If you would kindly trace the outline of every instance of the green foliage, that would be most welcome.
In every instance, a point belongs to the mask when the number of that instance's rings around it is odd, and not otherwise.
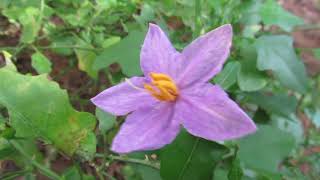
[[[51,68],[52,64],[50,60],[44,55],[40,52],[38,52],[34,53],[31,57],[32,61],[32,65],[40,75],[41,74],[49,73],[51,72]]]
[[[229,89],[231,86],[237,82],[237,78],[240,67],[240,63],[236,61],[232,62],[227,63],[221,73],[218,74],[214,79],[214,83],[218,84],[225,89]]]
[[[290,32],[298,30],[305,25],[303,20],[286,10],[275,0],[165,0],[161,1],[151,0],[1,0],[0,45],[9,47],[0,47],[0,160],[12,160],[21,170],[4,174],[0,168],[0,179],[21,178],[34,180],[39,173],[52,179],[82,179],[86,180],[101,179],[161,180],[173,180],[177,179],[204,180],[211,179],[218,180],[263,179],[267,180],[296,179],[311,179],[320,173],[319,154],[305,155],[309,148],[318,146],[320,142],[319,130],[320,124],[320,79],[319,72],[309,78],[300,55],[304,48],[296,50]],[[110,151],[112,140],[126,117],[116,117],[93,107],[89,99],[107,87],[117,85],[126,77],[141,76],[140,62],[140,51],[149,22],[158,24],[167,34],[175,47],[180,51],[196,37],[224,24],[231,24],[233,28],[233,43],[230,55],[221,72],[212,79],[211,83],[220,85],[255,121],[259,128],[257,132],[248,136],[234,141],[212,142],[191,135],[183,130],[172,143],[157,151],[143,152],[126,155],[116,155]],[[73,164],[58,173],[50,169],[53,161],[59,161],[60,153]],[[301,173],[301,167],[307,163],[311,168],[310,173]],[[310,49],[316,59],[320,59],[320,48]],[[33,77],[34,70],[41,75]],[[120,165],[114,161],[124,161]],[[96,127],[96,118],[99,122]]]
[[[239,157],[246,166],[253,169],[265,171],[272,173],[276,173],[280,163],[284,158],[290,154],[295,146],[295,140],[290,134],[269,126],[260,126],[257,133],[244,138],[239,141],[240,148],[239,149]]]
[[[227,153],[227,148],[222,145],[218,144],[214,142],[207,141],[197,137],[192,136],[185,131],[182,131],[178,136],[174,142],[163,149],[161,153],[161,167],[160,169],[161,177],[165,180],[175,179],[180,180],[186,180],[188,179],[193,180],[210,179],[212,176],[212,170],[223,155]]]
[[[44,76],[37,76],[33,77],[21,75],[6,68],[2,68],[0,71],[0,75],[3,79],[0,83],[0,104],[1,104],[8,108],[10,119],[10,124],[16,131],[16,136],[20,137],[39,138],[53,145],[70,156],[76,152],[80,153],[84,153],[85,157],[91,157],[95,151],[95,140],[88,140],[93,138],[92,130],[95,126],[95,119],[91,114],[83,112],[78,112],[73,109],[69,102],[66,92],[60,89],[56,83],[50,81]]]
[[[265,23],[267,25],[277,25],[279,26],[286,31],[290,32],[295,26],[304,24],[303,23],[303,20],[298,17],[294,15],[289,12],[285,11],[275,0],[267,0],[265,4],[261,7],[259,12],[261,16],[263,23]]]
[[[257,66],[259,70],[272,70],[275,75],[280,81],[283,85],[287,87],[300,92],[301,93],[306,93],[308,87],[307,82],[307,78],[305,69],[303,64],[296,54],[293,47],[293,41],[291,37],[282,35],[270,35],[266,36],[262,36],[257,39],[256,46],[258,54],[258,59]]]
[[[118,43],[117,43],[106,49],[97,57],[93,66],[96,70],[101,69],[106,67],[115,62],[118,62],[121,66],[124,73],[129,76],[140,75],[142,74],[139,64],[140,56],[140,48],[144,38],[145,34],[145,32],[141,31],[137,31],[135,30],[131,32],[130,31],[128,36],[127,36]]]

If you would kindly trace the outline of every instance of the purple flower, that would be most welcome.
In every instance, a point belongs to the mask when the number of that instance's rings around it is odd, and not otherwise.
[[[241,137],[256,131],[256,127],[252,120],[239,107],[235,102],[230,99],[220,86],[207,83],[213,76],[220,72],[224,63],[228,56],[232,41],[232,25],[224,25],[196,39],[181,52],[176,51],[162,30],[156,24],[150,24],[149,29],[143,44],[140,57],[141,61],[141,67],[145,77],[133,77],[120,84],[110,88],[102,92],[92,99],[93,103],[103,110],[117,116],[125,115],[130,113],[113,141],[112,150],[119,153],[128,153],[133,151],[150,150],[157,149],[172,142],[178,133],[182,125],[190,134],[214,141],[221,141],[233,139]]]

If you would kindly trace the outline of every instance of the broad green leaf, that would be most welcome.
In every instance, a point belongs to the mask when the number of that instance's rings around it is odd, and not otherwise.
[[[231,62],[227,63],[223,70],[213,79],[214,83],[218,84],[224,88],[222,89],[227,89],[231,87],[232,85],[236,83],[237,79],[237,77],[240,67],[240,63],[236,61]]]
[[[287,117],[290,117],[291,114],[295,112],[297,105],[297,99],[293,96],[289,96],[285,94],[272,94],[256,92],[257,93],[249,93],[245,94],[249,101],[257,105],[268,112],[269,114],[273,114],[272,113]]]
[[[280,6],[276,0],[266,0],[268,1],[262,5],[264,6],[261,7],[259,12],[261,17],[264,24],[269,25],[277,25],[279,26],[286,31],[289,32],[294,28],[294,26],[300,25],[304,23],[302,19],[296,16],[285,10]]]
[[[222,157],[227,151],[227,149],[225,146],[190,135],[186,131],[182,131],[178,136],[173,143],[168,145],[163,149],[161,153],[161,166],[160,171],[161,177],[165,180],[196,180],[211,179],[213,174],[212,172],[216,164]]]
[[[93,64],[96,58],[96,53],[90,50],[84,49],[75,49],[75,51],[78,61],[78,65],[79,69],[85,71],[89,76],[93,78],[97,78],[98,71],[97,70],[93,68]],[[89,48],[93,48],[93,46],[80,39],[78,39],[77,44],[78,45],[81,47],[91,49]]]
[[[239,141],[240,149],[239,147],[238,157],[240,158],[241,162],[245,164],[245,166],[253,169],[266,171],[269,172],[277,172],[279,164],[285,157],[289,156],[291,152],[295,145],[295,141],[293,137],[288,133],[282,131],[277,128],[265,125],[263,126],[259,126],[257,132],[244,138]]]
[[[32,60],[32,67],[36,69],[35,70],[39,73],[37,74],[42,74],[49,73],[51,72],[51,68],[52,64],[50,60],[44,55],[40,52],[39,51],[35,53],[31,56]]]
[[[95,151],[95,138],[92,131],[95,127],[95,118],[89,113],[76,111],[70,104],[66,91],[59,88],[57,83],[49,81],[44,75],[36,76],[27,76],[16,73],[4,68],[0,69],[0,77],[3,78],[0,82],[0,103],[8,109],[10,117],[10,124],[16,131],[16,137],[22,137],[39,138],[48,143],[52,144],[66,154],[71,155],[75,153],[86,153],[86,156],[92,156]]]
[[[94,63],[93,68],[97,70],[104,68],[115,62],[118,62],[121,66],[122,69],[125,74],[129,76],[140,75],[142,74],[139,61],[140,59],[139,54],[140,56],[140,50],[144,37],[145,33],[140,31],[131,31],[128,36],[123,39],[118,43],[104,50],[96,59]]]
[[[295,116],[293,116],[289,119],[285,117],[276,115],[277,114],[272,114],[270,118],[271,118],[271,125],[272,125],[278,128],[283,131],[290,133],[295,139],[297,143],[303,143],[304,139],[304,136],[303,127],[300,120]]]
[[[241,90],[244,91],[256,91],[261,89],[266,86],[267,82],[266,78],[263,73],[257,70],[256,67],[256,61],[250,60],[245,60],[241,61],[241,66],[240,70],[238,74],[238,84]]]
[[[257,39],[256,44],[256,48],[258,52],[258,57],[257,66],[259,70],[272,70],[274,74],[280,81],[283,85],[287,87],[297,91],[304,94],[307,90],[307,77],[305,68],[303,63],[297,56],[294,50],[293,45],[293,41],[291,37],[283,35],[269,35],[267,36],[263,36]]]
[[[98,108],[96,110],[96,114],[97,118],[99,121],[99,130],[104,134],[114,126],[116,122],[116,117]]]

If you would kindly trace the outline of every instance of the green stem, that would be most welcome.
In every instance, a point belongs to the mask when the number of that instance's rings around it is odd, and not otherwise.
[[[145,160],[137,159],[121,156],[118,156],[110,155],[107,157],[112,160],[115,160],[119,161],[132,163],[139,164],[151,167],[158,170],[160,169],[160,164],[156,162],[153,162]],[[96,157],[104,157],[104,155],[102,154],[96,154]]]
[[[0,179],[3,180],[15,179],[16,178],[24,175],[32,171],[29,169],[25,169],[23,170],[13,172],[9,172],[2,175],[0,175]]]
[[[43,165],[39,163],[31,157],[25,152],[23,147],[17,142],[14,140],[10,140],[12,141],[9,141],[12,146],[22,155],[28,160],[29,160],[31,164],[39,170],[42,174],[47,176],[54,180],[62,180],[64,179],[57,174],[51,170],[47,168]]]

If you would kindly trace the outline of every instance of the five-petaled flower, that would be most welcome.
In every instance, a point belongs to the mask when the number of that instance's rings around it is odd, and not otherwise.
[[[122,153],[128,153],[134,151],[158,149],[172,142],[180,130],[182,125],[190,134],[214,141],[221,141],[233,139],[241,137],[256,131],[256,127],[252,120],[239,107],[236,103],[232,101],[219,85],[214,85],[208,82],[213,76],[220,72],[226,59],[228,57],[232,41],[232,29],[231,25],[224,25],[198,38],[180,52],[176,51],[162,30],[156,24],[150,24],[148,32],[141,50],[140,58],[141,68],[145,77],[133,77],[120,84],[110,88],[102,92],[92,99],[93,103],[103,110],[117,116],[128,115],[119,132],[114,139],[111,149],[115,152]]]

